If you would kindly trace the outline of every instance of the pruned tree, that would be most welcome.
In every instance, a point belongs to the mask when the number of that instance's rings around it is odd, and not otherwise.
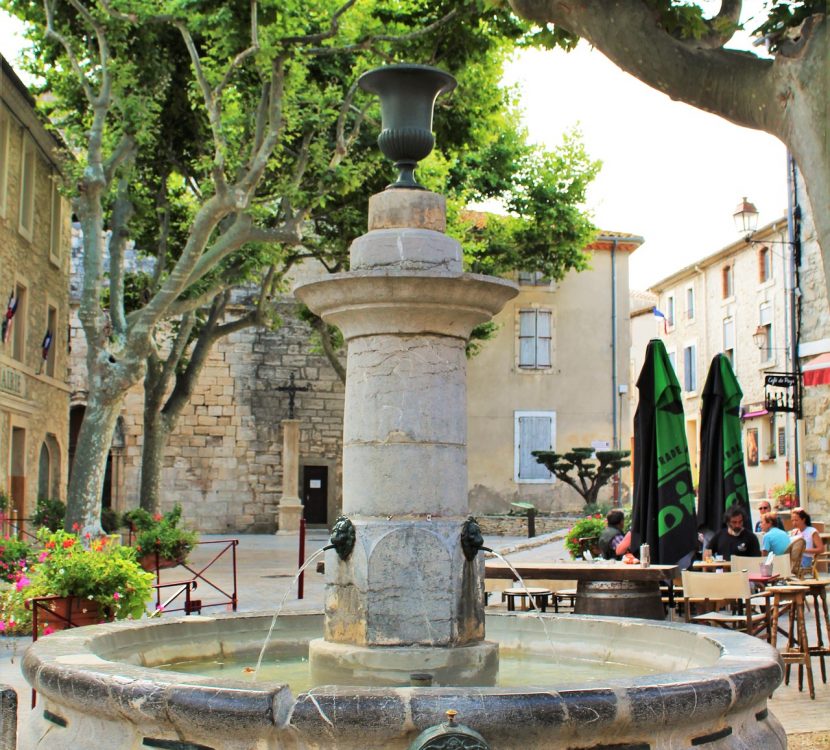
[[[743,3],[739,0],[722,0],[718,12],[707,17],[704,3],[669,0],[509,0],[512,7],[523,17],[535,22],[550,35],[552,42],[570,49],[581,36],[621,68],[669,97],[722,117],[735,124],[767,132],[782,141],[790,151],[804,177],[822,252],[826,283],[830,285],[830,149],[827,118],[829,46],[826,0],[765,0],[762,12],[754,17],[751,28],[763,46],[757,53],[727,48],[739,25]]]
[[[553,451],[532,451],[533,456],[560,480],[572,487],[582,496],[586,504],[596,504],[600,490],[622,469],[632,464],[627,458],[631,452],[627,450],[596,451],[589,447],[574,447],[569,451],[561,454]]]

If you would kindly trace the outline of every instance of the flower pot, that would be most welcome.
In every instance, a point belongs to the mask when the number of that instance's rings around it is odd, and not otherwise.
[[[158,556],[153,552],[144,555],[138,558],[138,563],[145,571],[152,572],[163,569],[175,567],[184,562],[184,558],[169,558]]]
[[[44,602],[38,614],[40,623],[54,631],[100,623],[109,619],[102,615],[99,603],[95,601],[71,596],[52,599]],[[55,614],[53,618],[44,609]]]

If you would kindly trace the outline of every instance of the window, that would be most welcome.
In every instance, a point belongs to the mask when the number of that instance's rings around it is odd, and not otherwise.
[[[550,282],[550,279],[544,276],[542,272],[538,271],[534,272],[519,271],[518,274],[518,282],[520,285],[531,286],[549,286]]]
[[[765,336],[763,345],[760,350],[760,354],[761,362],[768,362],[773,359],[772,304],[767,302],[761,304],[759,308],[759,328],[763,329],[764,335]]]
[[[548,310],[537,309],[520,311],[519,332],[519,367],[525,369],[545,369],[551,367],[551,346],[552,312]]]
[[[24,132],[21,162],[20,187],[19,232],[27,239],[31,241],[33,237],[34,225],[34,205],[36,170],[36,153],[34,144],[30,137]]]
[[[696,345],[689,345],[684,348],[684,389],[687,393],[696,391],[697,385],[696,360]]]
[[[786,440],[786,428],[780,425],[777,429],[777,451],[779,456],[786,456],[787,441]]]
[[[734,296],[734,290],[733,265],[730,264],[723,267],[722,274],[722,297],[725,299],[730,298]]]
[[[26,287],[18,283],[15,287],[14,297],[16,301],[16,306],[15,313],[10,322],[11,327],[10,338],[11,345],[10,350],[12,357],[21,362],[25,361],[26,326],[27,308],[27,291]]]
[[[55,341],[57,330],[57,309],[49,304],[47,314],[47,326],[43,341],[43,345],[45,365],[45,372],[50,377],[55,377],[55,372],[56,354],[57,348]]]
[[[764,246],[759,249],[758,256],[759,282],[763,283],[769,280],[772,276],[771,261],[771,253],[768,247]]]
[[[0,106],[0,217],[6,218],[8,170],[9,140],[9,133],[10,125],[9,118],[4,109]]]
[[[676,351],[672,349],[673,350],[667,350],[667,355],[672,368],[676,375],[677,371],[677,360]]]
[[[50,457],[50,453],[45,441],[41,447],[39,459],[38,480],[38,490],[37,499],[44,499],[50,498],[50,486],[51,488],[50,475],[51,464]]]
[[[675,325],[675,299],[674,295],[668,295],[667,300],[666,326],[669,328],[673,328]]]
[[[735,363],[735,332],[734,319],[730,317],[723,320],[723,353],[729,360],[734,369]]]
[[[539,450],[553,450],[555,443],[555,412],[535,411],[517,411],[514,415],[515,420],[514,427],[515,450],[514,467],[514,481],[521,483],[552,483],[555,479],[552,473],[532,456],[532,451]]]
[[[51,186],[51,204],[50,227],[49,253],[50,261],[56,265],[60,266],[61,258],[62,226],[62,213],[63,215],[62,199],[58,189],[58,176],[54,174]]]
[[[686,319],[692,321],[695,317],[695,300],[694,287],[689,285],[686,290]]]

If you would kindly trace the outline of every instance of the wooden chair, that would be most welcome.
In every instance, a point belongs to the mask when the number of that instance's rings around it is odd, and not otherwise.
[[[748,573],[742,572],[714,573],[682,571],[683,599],[686,621],[717,626],[756,635],[765,630],[769,640],[771,623],[769,597],[767,593],[751,594]],[[692,607],[705,610],[700,614],[692,615]]]
[[[766,557],[742,556],[736,555],[732,555],[730,559],[731,563],[731,571],[736,572],[745,571],[749,574],[759,574],[761,565],[765,562]]]
[[[811,568],[802,568],[802,560],[806,547],[806,543],[802,537],[797,537],[791,542],[787,550],[790,557],[791,567],[791,575],[796,578],[802,579],[806,573],[812,573]]]

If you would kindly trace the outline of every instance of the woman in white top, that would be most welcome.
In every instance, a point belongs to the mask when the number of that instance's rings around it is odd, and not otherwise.
[[[814,556],[824,552],[825,546],[818,531],[811,524],[811,519],[808,513],[802,508],[794,508],[791,513],[793,528],[791,535],[795,536],[799,536],[804,539],[806,547],[802,562],[802,567],[808,567],[812,566]]]

